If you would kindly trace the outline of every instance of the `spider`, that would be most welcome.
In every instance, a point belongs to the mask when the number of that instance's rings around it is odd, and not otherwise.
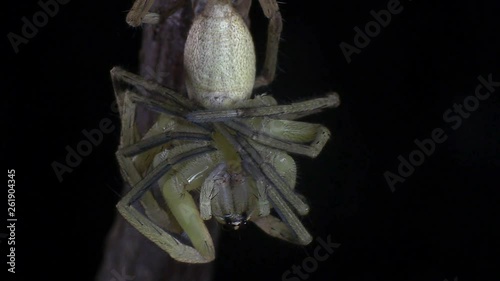
[[[330,137],[330,131],[322,125],[296,121],[296,119],[340,105],[338,93],[330,93],[324,97],[280,106],[270,95],[258,95],[251,99],[253,87],[266,85],[274,79],[278,43],[281,30],[281,18],[276,0],[259,0],[265,14],[270,19],[266,58],[262,74],[256,78],[255,53],[252,38],[246,25],[229,0],[209,0],[202,13],[195,18],[188,35],[184,50],[185,78],[188,97],[117,67],[110,70],[120,113],[122,129],[119,148],[116,154],[124,178],[133,188],[117,203],[117,208],[123,217],[140,232],[178,261],[190,263],[205,263],[214,260],[215,252],[213,242],[204,222],[212,218],[229,229],[236,229],[251,221],[269,235],[300,245],[308,245],[313,239],[298,218],[309,212],[309,207],[294,190],[296,183],[296,164],[288,153],[316,157]],[[159,14],[148,12],[154,0],[136,0],[127,17],[127,23],[135,26],[145,23],[158,24]],[[138,104],[159,114],[155,122],[143,136],[138,133],[135,117]]]

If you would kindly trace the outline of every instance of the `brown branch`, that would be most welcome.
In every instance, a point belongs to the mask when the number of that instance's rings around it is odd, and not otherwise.
[[[213,263],[205,264],[189,264],[177,262],[141,234],[116,212],[115,220],[108,235],[101,265],[96,277],[96,281],[143,281],[212,280]],[[143,31],[142,47],[140,53],[140,74],[147,79],[152,79],[179,92],[185,92],[183,76],[183,52],[185,40],[193,17],[193,10],[189,4],[181,0],[157,0],[152,8],[153,11],[159,11],[161,18],[160,24],[155,26],[145,25]],[[137,119],[139,128],[144,130],[152,124],[154,116],[145,111],[139,111]],[[242,0],[237,3],[237,8],[243,16],[248,24],[249,20],[248,16],[251,0]],[[207,223],[217,248],[219,232],[217,224],[212,221]],[[194,10],[198,13],[204,5],[203,0],[193,0]],[[170,16],[171,11],[180,5],[180,9]],[[130,191],[130,187],[125,185],[124,192]]]

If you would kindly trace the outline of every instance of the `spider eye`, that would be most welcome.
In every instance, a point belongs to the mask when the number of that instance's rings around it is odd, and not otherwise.
[[[237,230],[241,228],[244,228],[247,224],[247,216],[245,212],[244,211],[241,215],[237,215],[233,214],[229,215],[225,215],[223,218],[224,222],[222,225],[223,230],[227,230],[228,231],[233,230]]]

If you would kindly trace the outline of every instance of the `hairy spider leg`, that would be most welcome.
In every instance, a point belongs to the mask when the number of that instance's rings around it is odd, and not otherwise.
[[[277,66],[277,62],[280,38],[282,30],[282,19],[278,4],[277,4],[276,0],[259,0],[259,2],[264,14],[269,20],[268,25],[267,41],[266,50],[266,54],[262,70],[260,75],[256,78],[254,88],[259,88],[268,85],[274,80]]]
[[[309,207],[293,190],[283,177],[278,173],[269,160],[271,158],[267,158],[262,157],[263,148],[251,144],[246,139],[241,137],[237,137],[236,139],[241,146],[243,150],[247,153],[257,166],[263,173],[269,181],[271,181],[276,189],[296,210],[300,215],[306,215],[309,211]],[[278,155],[279,151],[272,151]]]
[[[176,147],[179,151],[188,150],[163,160],[149,173],[127,193],[117,205],[119,212],[135,227],[143,234],[176,259],[181,261],[195,263],[207,262],[214,259],[213,243],[204,223],[199,217],[197,208],[192,197],[187,191],[198,187],[195,185],[201,182],[184,182],[186,174],[191,174],[194,169],[202,179],[203,175],[199,171],[205,169],[205,172],[211,168],[206,165],[214,164],[214,160],[207,155],[207,150],[195,149],[190,145]],[[173,214],[176,220],[193,243],[194,248],[181,242],[176,238],[159,227],[148,218],[136,210],[132,204],[141,197],[145,190],[156,182],[160,185],[161,191],[169,209]],[[188,161],[195,157],[197,161]],[[207,158],[209,161],[200,161]]]
[[[293,188],[289,184],[294,184],[295,180],[287,182],[283,179],[282,175],[289,179],[290,175],[290,164],[278,168],[282,174],[276,171],[276,166],[268,159],[262,158],[261,153],[264,155],[263,151],[258,151],[254,148],[243,138],[238,136],[234,137],[223,127],[216,125],[217,130],[220,132],[230,141],[241,156],[245,166],[249,172],[256,180],[265,182],[266,188],[266,196],[270,199],[271,203],[280,216],[284,223],[277,223],[277,220],[270,219],[266,219],[257,224],[265,232],[274,237],[280,238],[290,242],[302,245],[310,244],[312,238],[293,211],[289,207],[287,201],[297,210],[301,210],[303,214],[308,212],[309,207],[293,192]],[[290,156],[287,160],[296,165]],[[269,148],[261,147],[265,150]],[[283,197],[287,198],[285,202]],[[295,171],[293,176],[295,178]],[[256,218],[263,218],[266,216]]]
[[[126,22],[130,25],[134,27],[140,26],[142,24],[158,24],[160,20],[160,14],[157,13],[149,12],[155,0],[136,0],[133,5],[131,9],[128,13],[126,18]],[[177,0],[179,1],[174,1],[174,5],[164,12],[162,15],[165,18],[167,18],[173,14],[181,7],[186,4],[186,0]]]
[[[212,214],[211,201],[214,197],[214,190],[216,193],[215,186],[215,181],[219,175],[226,167],[226,163],[221,163],[216,166],[213,170],[207,177],[202,185],[200,192],[200,214],[202,219],[207,220],[212,219]]]
[[[199,161],[201,159],[207,159],[207,154],[215,149],[209,146],[203,130],[192,124],[184,128],[185,133],[180,133],[174,136],[168,133],[158,134],[167,121],[178,123],[178,117],[172,116],[167,117],[161,116],[142,140],[138,141],[138,136],[135,124],[135,118],[136,102],[141,102],[141,96],[132,91],[120,89],[120,81],[134,85],[141,84],[150,90],[153,97],[149,101],[163,97],[159,94],[164,92],[163,87],[159,91],[152,85],[139,78],[125,79],[119,74],[124,72],[112,72],[113,79],[123,127],[121,139],[121,147],[116,154],[125,178],[134,187],[117,205],[119,212],[140,232],[177,260],[192,263],[205,263],[214,259],[213,242],[202,220],[195,217],[198,211],[193,199],[186,191],[199,188],[204,174],[199,172],[204,170],[206,172],[221,159],[208,157],[208,161]],[[151,151],[162,147],[151,148],[151,143],[162,143],[166,144],[188,138],[194,142],[189,145],[189,149],[181,153],[181,149],[187,146],[176,146],[170,152],[170,156],[162,161],[157,160],[143,178],[135,165],[134,156],[136,160],[142,156],[161,155],[156,151],[152,153]],[[156,182],[160,183],[162,193],[168,208],[166,212],[158,203],[149,189]],[[184,230],[195,248],[185,244],[168,232],[178,232]],[[176,113],[180,110],[178,105],[174,108],[168,108],[169,104],[165,104],[159,100],[153,106],[151,102],[143,103],[147,106],[158,108],[165,105],[168,113]],[[198,180],[179,186],[187,173],[192,175],[193,171],[197,171]],[[146,216],[137,210],[132,204],[139,200],[145,211]],[[146,171],[148,167],[143,167],[142,172]],[[195,157],[197,161],[188,161]],[[171,95],[167,95],[166,99],[170,99]],[[181,166],[173,171],[175,166]],[[160,228],[164,225],[167,230]],[[184,124],[180,124],[181,129]]]
[[[257,127],[250,124],[244,120],[239,120],[227,121],[223,123],[230,128],[253,140],[265,145],[292,153],[307,156],[313,158],[319,154],[330,137],[330,131],[325,127],[321,125],[287,120],[267,120],[272,126],[267,128],[262,126]],[[298,141],[313,138],[309,145]],[[283,135],[277,135],[285,131],[288,138],[284,138]],[[302,130],[297,130],[297,128],[302,128]]]
[[[340,104],[340,99],[338,93],[334,92],[326,95],[325,97],[312,99],[300,102],[297,102],[286,105],[274,105],[255,107],[246,107],[244,106],[246,102],[252,102],[252,100],[248,100],[242,101],[238,104],[239,108],[225,109],[204,109],[197,111],[191,112],[186,115],[186,119],[196,123],[213,122],[220,122],[239,117],[243,118],[256,117],[269,117],[278,119],[297,119],[297,116],[303,117],[309,115],[309,113],[316,113],[327,108],[337,108]]]

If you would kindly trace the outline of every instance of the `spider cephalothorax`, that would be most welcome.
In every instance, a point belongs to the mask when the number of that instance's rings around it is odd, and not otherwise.
[[[213,218],[226,228],[238,229],[250,220],[269,235],[297,244],[306,245],[313,240],[297,216],[308,214],[309,207],[295,191],[296,171],[295,163],[289,153],[314,157],[318,155],[330,136],[329,130],[322,125],[296,121],[300,118],[340,104],[336,92],[323,97],[286,105],[278,105],[274,97],[263,95],[250,98],[253,88],[273,81],[277,49],[281,28],[281,17],[275,0],[259,0],[270,23],[266,58],[262,74],[255,78],[255,54],[251,36],[244,22],[228,0],[208,0],[205,10],[195,18],[187,39],[185,50],[186,83],[189,98],[116,67],[111,72],[122,121],[121,143],[117,155],[124,178],[134,187],[117,205],[119,212],[138,230],[177,260],[192,263],[207,263],[215,258],[213,242],[203,221]],[[130,24],[156,23],[160,16],[149,12],[153,0],[137,0],[127,18]],[[144,135],[137,133],[135,116],[137,105],[158,113],[158,119]],[[272,208],[278,216],[271,213]]]

